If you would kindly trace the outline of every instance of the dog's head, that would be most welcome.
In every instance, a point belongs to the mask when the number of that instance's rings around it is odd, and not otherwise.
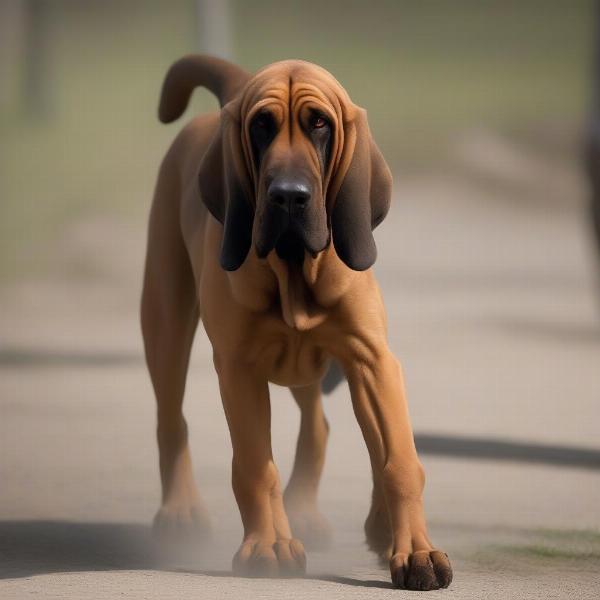
[[[388,211],[391,193],[391,174],[369,131],[365,111],[353,104],[340,84],[323,68],[301,61],[283,61],[265,68],[249,79],[222,109],[220,128],[212,142],[200,166],[200,190],[203,199],[212,214],[225,226],[220,263],[225,270],[236,270],[242,265],[253,244],[259,258],[264,258],[273,250],[284,260],[303,262],[306,252],[314,257],[332,241],[338,256],[352,270],[366,270],[375,262],[376,252],[372,231],[383,219]]]

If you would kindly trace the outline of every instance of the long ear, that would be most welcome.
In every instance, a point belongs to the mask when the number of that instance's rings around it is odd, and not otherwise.
[[[199,175],[199,184],[200,194],[209,211],[224,227],[220,258],[221,267],[227,271],[235,271],[243,264],[249,251],[251,244],[254,207],[250,197],[247,172],[242,153],[239,122],[230,115],[232,107],[225,107],[221,113],[221,124],[200,164]]]
[[[369,130],[365,111],[358,108],[354,121],[347,126],[354,129],[344,135],[345,143],[354,144],[352,157],[334,202],[331,217],[332,237],[336,252],[342,261],[353,270],[362,271],[371,267],[376,259],[377,251],[372,231],[385,217],[390,206],[392,179],[391,173],[381,153],[372,138]]]

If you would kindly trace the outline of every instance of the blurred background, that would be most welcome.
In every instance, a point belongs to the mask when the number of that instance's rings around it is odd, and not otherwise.
[[[390,343],[404,365],[416,437],[429,477],[426,497],[434,536],[458,564],[457,593],[479,598],[482,589],[557,597],[578,597],[580,586],[598,586],[600,479],[600,304],[597,261],[583,151],[594,122],[593,90],[596,11],[592,0],[305,1],[0,0],[0,553],[9,558],[0,568],[6,593],[18,597],[37,586],[63,586],[70,571],[146,569],[158,564],[147,555],[146,531],[159,500],[153,397],[143,362],[137,313],[144,253],[146,221],[158,166],[176,132],[193,114],[218,108],[209,92],[198,90],[183,120],[170,126],[159,125],[156,114],[161,80],[173,60],[198,50],[226,56],[251,71],[280,59],[301,57],[329,69],[369,115],[371,129],[395,175],[394,208],[376,235],[380,257],[376,266],[389,313]],[[319,583],[348,596],[355,581],[387,579],[363,547],[361,529],[369,498],[369,465],[351,409],[345,385],[325,401],[332,432],[322,496],[323,510],[337,529],[335,552],[316,557],[312,573],[338,574]],[[230,450],[208,343],[200,330],[192,359],[186,404],[197,477],[224,548],[190,567],[226,569],[241,530],[229,484]],[[273,441],[283,478],[290,472],[298,416],[286,390],[273,388]],[[208,575],[178,584],[206,587]],[[214,586],[234,585],[224,576]],[[76,583],[93,586],[93,575]]]
[[[296,57],[320,63],[340,80],[357,103],[368,109],[371,126],[390,164],[400,174],[408,170],[444,167],[466,171],[499,185],[522,184],[529,167],[557,163],[562,171],[579,160],[578,147],[589,91],[593,33],[593,2],[474,1],[372,2],[272,2],[268,1],[216,3],[218,13],[210,25],[200,18],[202,4],[188,0],[152,1],[2,0],[1,10],[2,207],[2,274],[11,275],[42,269],[50,260],[47,243],[62,233],[67,222],[88,213],[144,217],[158,161],[176,130],[158,126],[155,112],[162,78],[173,59],[193,50],[217,50],[252,70],[281,58]],[[571,206],[576,202],[537,173],[530,173],[530,184],[546,185],[550,203],[558,196]],[[199,92],[191,113],[217,108],[211,94]],[[536,195],[527,187],[527,200]],[[524,203],[523,193],[514,203]]]

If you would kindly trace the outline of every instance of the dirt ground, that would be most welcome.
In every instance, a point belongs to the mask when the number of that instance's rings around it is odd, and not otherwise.
[[[552,202],[558,183],[570,180],[547,173],[548,202],[526,201],[509,186],[488,184],[498,174],[486,169],[478,141],[464,150],[478,164],[480,178],[448,173],[430,178],[397,178],[394,210],[376,235],[381,256],[376,267],[386,300],[391,344],[404,365],[415,432],[421,437],[427,474],[426,501],[432,537],[452,558],[456,576],[450,589],[429,594],[459,599],[503,598],[592,599],[600,597],[600,453],[597,436],[600,419],[600,301],[595,278],[597,272],[581,205],[582,189],[576,182],[564,184],[573,201]],[[230,559],[241,537],[241,525],[229,484],[231,451],[206,337],[200,330],[191,364],[186,403],[197,480],[214,520],[215,542],[207,548],[161,549],[152,544],[149,526],[159,500],[153,397],[143,361],[137,313],[144,245],[144,222],[98,217],[75,222],[52,249],[54,268],[44,277],[14,281],[0,287],[0,597],[6,600],[32,597],[92,599],[105,598],[376,598],[410,596],[414,593],[391,590],[387,574],[367,551],[361,534],[370,494],[368,459],[344,384],[325,400],[332,433],[321,495],[323,511],[334,524],[335,537],[331,551],[309,554],[308,575],[304,580],[249,580],[230,576]],[[290,472],[299,415],[286,389],[273,388],[273,439],[276,457],[284,480]],[[493,447],[482,459],[486,439],[545,446],[537,465],[521,457],[498,461]],[[558,466],[550,458],[571,448],[588,449],[587,462],[575,458],[570,466]],[[444,456],[425,437],[451,440]],[[455,454],[457,435],[468,442],[461,458]]]

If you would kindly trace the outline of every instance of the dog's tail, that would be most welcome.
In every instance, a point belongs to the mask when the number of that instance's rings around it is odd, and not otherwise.
[[[233,98],[250,77],[249,73],[237,66],[225,60],[206,55],[187,55],[175,62],[170,68],[163,83],[159,107],[159,120],[164,123],[169,123],[180,117],[185,110],[192,92],[198,86],[206,87],[218,97],[221,107]]]

